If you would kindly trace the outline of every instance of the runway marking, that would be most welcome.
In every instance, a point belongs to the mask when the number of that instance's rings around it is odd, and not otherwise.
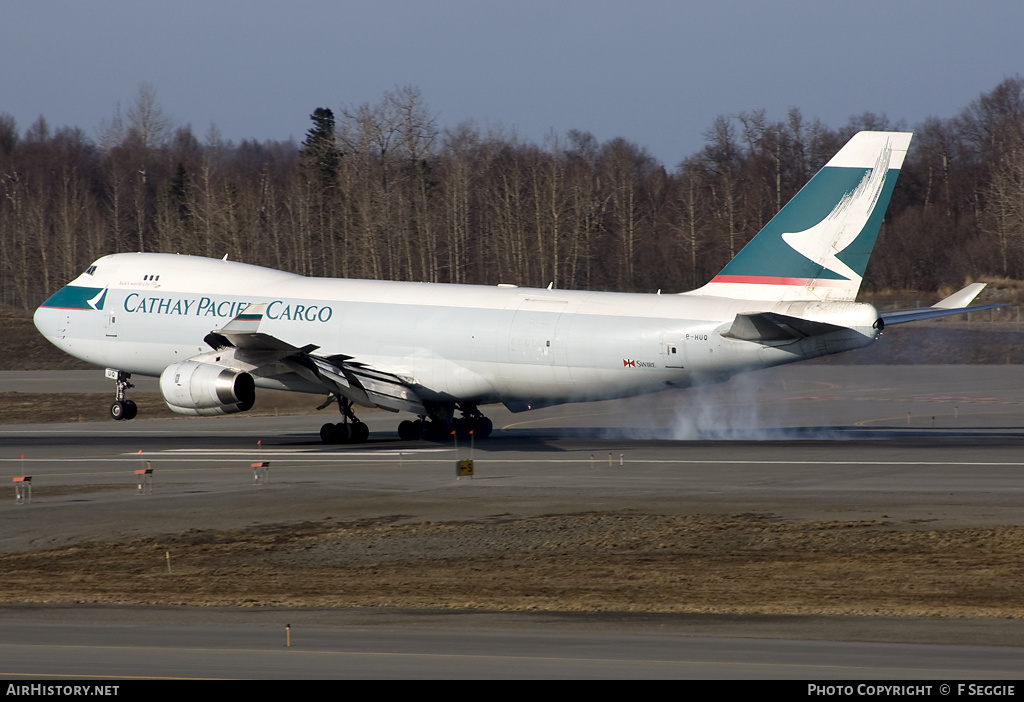
[[[352,456],[394,456],[424,453],[451,452],[453,448],[435,447],[437,448],[388,449],[382,449],[375,451],[330,451],[318,448],[306,449],[259,449],[249,450],[227,449],[171,449],[159,451],[124,453],[120,455],[151,456],[188,456],[192,455],[211,456],[234,456],[250,458],[259,455],[270,457],[298,457],[319,456],[327,458],[334,458]]]
[[[510,664],[532,664],[534,674],[543,674],[544,669],[565,670],[565,666],[582,666],[587,669],[597,666],[608,666],[604,672],[622,667],[626,672],[640,666],[646,669],[669,669],[679,671],[710,669],[736,670],[738,665],[744,670],[840,672],[876,673],[897,672],[906,675],[934,674],[937,669],[916,665],[878,663],[874,665],[853,664],[829,661],[797,661],[781,660],[762,662],[711,659],[684,651],[676,657],[643,658],[634,656],[584,655],[561,655],[490,653],[448,653],[416,650],[398,651],[372,650],[356,650],[341,648],[297,648],[288,650],[287,657],[302,656],[310,664],[317,665],[316,660],[333,661],[332,667],[352,661],[374,659],[377,663],[408,665],[453,662],[462,670],[469,661]],[[279,650],[260,647],[253,648],[225,647],[188,647],[177,645],[168,647],[142,647],[143,655],[166,655],[168,651],[200,657],[216,657],[240,655],[257,657],[272,670],[279,670],[284,664]],[[72,677],[135,680],[228,680],[234,678],[186,677],[155,673],[146,675],[111,673],[104,675],[45,672],[19,673],[2,671],[0,677],[63,678]],[[102,645],[98,646],[29,644],[21,648],[88,650],[99,649],[113,655],[121,655],[121,646]],[[942,672],[966,677],[992,675],[992,668],[958,666],[954,668],[943,668]],[[911,652],[921,644],[882,644],[896,652]],[[830,648],[840,648],[843,642],[824,642]],[[953,649],[952,645],[940,643],[939,648]],[[134,657],[130,662],[137,667],[142,666]],[[226,661],[222,665],[239,665]],[[1007,672],[998,668],[995,673]],[[778,639],[786,643],[792,639]]]
[[[72,679],[94,679],[119,680],[178,680],[201,681],[219,681],[240,680],[244,678],[206,678],[145,675],[112,674],[69,674],[44,672],[24,673],[0,672],[0,677],[11,677],[25,679],[41,678],[46,679],[54,678],[59,679],[67,678]]]
[[[384,662],[464,662],[469,661],[519,663],[530,663],[541,668],[561,669],[568,665],[624,667],[628,669],[638,666],[680,669],[735,668],[737,664],[734,660],[709,660],[705,657],[693,657],[688,653],[678,657],[645,658],[601,655],[589,656],[565,656],[494,653],[449,653],[426,651],[347,650],[343,648],[309,649],[298,648],[287,651],[289,657],[300,656],[311,658],[344,661],[348,659],[377,659]],[[774,670],[805,669],[819,671],[877,671],[898,670],[905,674],[912,671],[926,673],[935,671],[918,666],[911,667],[878,665],[870,666],[834,662],[744,661],[741,666],[746,670]],[[186,647],[177,645],[168,647],[144,647],[131,650],[166,656],[168,651],[199,656],[229,656],[238,654],[270,659],[263,662],[276,668],[280,663],[280,650],[259,647],[253,648],[240,648],[236,646],[214,647]],[[147,675],[110,673],[102,676],[87,674],[78,676],[84,678],[105,677],[112,679],[143,680],[229,680],[234,678],[190,677],[155,674]],[[57,653],[74,652],[79,649],[93,652],[98,649],[113,655],[122,655],[122,646],[101,645],[97,646],[27,644],[19,648],[48,649],[62,649]],[[77,677],[69,673],[38,672],[26,674],[30,677],[55,678]],[[986,674],[990,671],[963,668],[960,673]],[[16,677],[24,674],[3,671],[0,677]],[[909,649],[906,644],[895,644]],[[139,666],[133,658],[132,663]]]
[[[933,466],[1024,466],[1024,462],[998,462],[924,461],[854,461],[850,460],[828,461],[763,460],[708,460],[664,459],[654,459],[650,460],[633,461],[635,463],[669,463],[692,464],[729,464],[752,465],[818,465],[822,466],[839,465],[870,466],[914,466],[918,465]]]
[[[654,464],[681,465],[737,465],[868,466],[889,466],[974,467],[1024,467],[1024,461],[917,461],[791,460],[705,459],[659,459],[634,458],[626,460],[625,468]],[[110,462],[127,463],[138,462],[140,458],[162,456],[177,463],[233,463],[239,460],[250,460],[254,455],[249,453],[209,458],[176,457],[157,452],[138,454],[124,454],[120,457],[74,458],[0,458],[0,464],[23,463],[87,463]],[[598,469],[606,462],[605,458],[588,456],[579,458],[545,459],[535,457],[519,458],[474,458],[477,464],[568,464],[595,465]],[[286,457],[293,459],[287,463],[351,462],[364,462],[367,457],[398,458],[398,454],[383,454],[298,454]],[[407,454],[411,463],[448,462],[449,457],[432,457],[415,458]],[[616,463],[615,468],[622,468]]]

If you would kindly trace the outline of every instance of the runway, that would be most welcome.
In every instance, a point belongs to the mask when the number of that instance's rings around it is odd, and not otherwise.
[[[211,680],[216,679],[648,679],[795,680],[1019,680],[1020,648],[1009,646],[946,645],[788,638],[778,632],[820,633],[836,623],[795,619],[768,623],[742,618],[686,617],[360,611],[221,611],[172,609],[51,608],[44,610],[0,608],[8,641],[0,644],[0,679],[53,680],[66,685],[66,678]],[[892,630],[923,628],[921,622],[883,622]],[[839,632],[849,632],[855,623],[838,622]],[[969,626],[959,626],[959,633],[969,640]],[[733,632],[709,636],[703,631]]]
[[[1024,371],[1019,366],[804,366],[757,374],[717,387],[631,400],[544,409],[519,415],[488,407],[497,431],[489,441],[466,444],[397,441],[397,416],[377,411],[359,415],[372,429],[369,443],[352,446],[324,446],[317,436],[319,425],[335,415],[5,426],[0,429],[0,481],[10,486],[14,476],[32,475],[32,504],[15,504],[13,486],[0,507],[0,552],[14,553],[82,542],[286,522],[400,515],[409,522],[482,519],[498,515],[524,516],[620,509],[663,514],[773,514],[785,519],[914,521],[945,526],[1020,524],[1024,518]],[[882,618],[650,617],[367,611],[200,612],[186,609],[6,606],[0,612],[7,636],[0,675],[230,677],[605,677],[898,678],[1017,677],[1024,630],[1018,621],[891,620]],[[135,470],[153,469],[153,495],[139,495]],[[474,477],[457,479],[455,461],[473,456]],[[270,461],[264,484],[255,484],[252,462]],[[283,649],[283,624],[292,623],[296,646]],[[84,375],[80,392],[105,391],[100,371],[98,391]],[[26,380],[3,375],[0,390]]]

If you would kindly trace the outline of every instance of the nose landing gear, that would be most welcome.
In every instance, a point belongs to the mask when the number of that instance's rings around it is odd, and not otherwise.
[[[132,374],[126,372],[118,371],[111,369],[107,369],[106,375],[116,381],[115,400],[110,407],[109,411],[112,418],[117,421],[126,420],[131,420],[137,416],[138,409],[135,402],[126,398],[127,390],[135,386],[128,381]]]

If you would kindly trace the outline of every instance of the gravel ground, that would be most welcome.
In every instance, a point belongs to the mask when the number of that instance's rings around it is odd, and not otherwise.
[[[627,511],[409,524],[400,518],[307,522],[221,531],[191,530],[162,537],[98,543],[0,556],[0,602],[234,606],[464,608],[498,611],[620,611],[669,613],[1024,618],[1024,598],[1018,585],[1024,575],[1024,526],[932,530],[919,525],[878,522],[798,522],[756,514],[695,516],[631,514]]]

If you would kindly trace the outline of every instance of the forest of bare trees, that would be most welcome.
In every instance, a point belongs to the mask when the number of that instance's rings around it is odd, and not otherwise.
[[[705,132],[705,148],[670,169],[622,137],[601,143],[591,134],[574,130],[538,145],[506,132],[483,132],[470,121],[442,131],[415,87],[387,91],[378,103],[345,108],[340,114],[316,107],[304,142],[225,142],[214,127],[202,138],[167,121],[151,87],[143,86],[132,108],[115,114],[94,140],[77,127],[51,128],[42,116],[22,133],[9,115],[0,113],[0,305],[31,308],[103,254],[121,251],[163,251],[229,258],[309,275],[538,286],[629,291],[680,291],[703,285],[856,130],[908,128],[867,112],[835,131],[793,109],[783,121],[772,121],[762,110],[719,118]],[[987,276],[1024,279],[1024,78],[1007,79],[949,119],[932,119],[910,127],[916,133],[865,280],[866,287],[929,290]]]

